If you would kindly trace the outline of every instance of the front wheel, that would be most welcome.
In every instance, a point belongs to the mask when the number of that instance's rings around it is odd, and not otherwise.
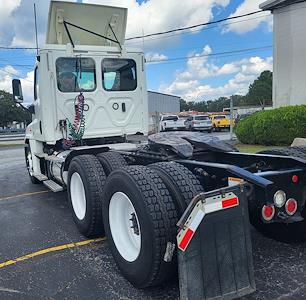
[[[33,163],[33,159],[30,146],[28,143],[25,148],[25,159],[28,172],[30,179],[33,184],[39,184],[40,182],[37,178],[33,176],[34,174]]]
[[[87,237],[93,237],[100,236],[104,234],[102,215],[102,196],[101,198],[102,191],[106,178],[104,171],[98,159],[93,155],[80,155],[74,158],[73,158],[69,166],[68,173],[68,183],[67,185],[69,202],[72,210],[74,222],[81,233]]]

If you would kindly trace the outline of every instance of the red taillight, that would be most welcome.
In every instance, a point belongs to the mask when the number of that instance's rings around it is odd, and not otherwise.
[[[300,178],[296,175],[293,175],[292,178],[292,182],[294,183],[298,183],[299,179]]]
[[[265,221],[269,221],[273,218],[275,213],[275,209],[273,205],[264,205],[262,209],[262,216]]]
[[[193,126],[195,124],[199,124],[199,122],[197,121],[192,121]]]
[[[288,199],[285,205],[285,208],[288,215],[294,215],[297,210],[297,201],[295,199],[291,198],[292,199]]]

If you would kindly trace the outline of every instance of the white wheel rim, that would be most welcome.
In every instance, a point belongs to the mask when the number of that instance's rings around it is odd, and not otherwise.
[[[70,182],[70,192],[73,209],[75,214],[79,220],[83,220],[85,216],[86,212],[86,197],[83,182],[80,176],[77,172],[74,172],[71,177]]]
[[[110,228],[113,240],[117,249],[122,257],[127,261],[132,262],[136,260],[139,255],[141,247],[141,232],[140,228],[137,214],[134,207],[132,203],[127,195],[121,192],[116,192],[112,197],[110,201],[109,210],[109,220]]]

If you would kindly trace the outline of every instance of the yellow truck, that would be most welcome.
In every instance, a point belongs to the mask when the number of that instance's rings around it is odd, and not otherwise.
[[[213,127],[215,131],[222,131],[220,130],[224,128],[229,129],[230,127],[230,116],[225,114],[217,114],[215,115],[211,115],[210,118],[211,118]],[[233,120],[233,124],[234,126],[234,122]]]

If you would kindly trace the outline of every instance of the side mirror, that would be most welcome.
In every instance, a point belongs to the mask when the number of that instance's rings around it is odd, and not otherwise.
[[[13,79],[12,82],[13,96],[13,100],[17,103],[21,103],[23,102],[23,98],[22,89],[21,83],[19,79]]]

